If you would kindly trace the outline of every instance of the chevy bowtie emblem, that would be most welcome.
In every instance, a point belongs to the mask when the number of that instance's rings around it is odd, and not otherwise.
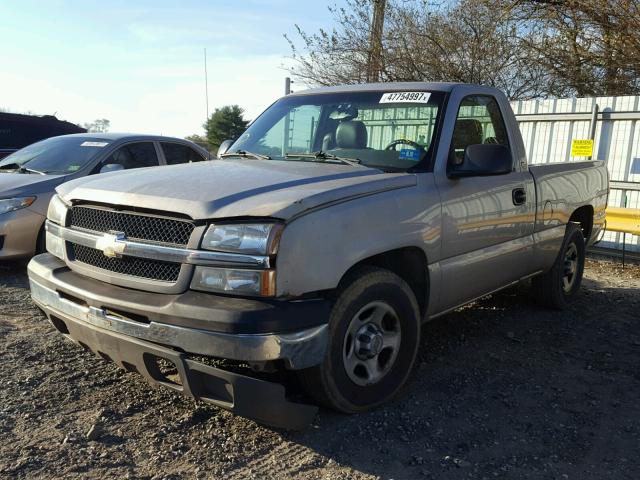
[[[126,238],[125,234],[122,232],[116,232],[112,233],[106,233],[96,241],[96,249],[102,251],[105,256],[111,258],[121,257],[124,252],[126,244],[125,242]]]

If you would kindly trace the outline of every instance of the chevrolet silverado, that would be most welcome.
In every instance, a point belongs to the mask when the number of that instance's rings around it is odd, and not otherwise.
[[[406,382],[418,351],[422,323],[505,287],[529,279],[536,296],[548,307],[564,308],[576,299],[582,276],[586,248],[603,229],[608,192],[608,173],[601,160],[528,166],[520,132],[506,96],[492,88],[467,84],[392,83],[320,88],[287,95],[273,104],[216,161],[84,178],[59,186],[49,206],[46,239],[47,253],[34,257],[28,267],[32,296],[58,331],[104,358],[159,384],[274,426],[299,429],[310,422],[317,409],[311,402],[349,413],[366,411],[392,399]],[[277,380],[296,376],[308,396],[291,395],[291,383]]]

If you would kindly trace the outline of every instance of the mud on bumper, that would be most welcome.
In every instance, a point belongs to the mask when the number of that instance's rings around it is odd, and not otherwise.
[[[130,320],[111,316],[94,307],[79,304],[65,297],[63,291],[58,291],[49,278],[39,274],[52,273],[45,266],[47,259],[44,255],[35,258],[41,260],[37,269],[33,260],[29,267],[31,290],[33,300],[43,311],[56,329],[70,339],[103,358],[114,362],[126,370],[137,372],[152,384],[165,386],[194,398],[220,407],[271,426],[289,429],[302,429],[312,421],[317,411],[317,407],[288,400],[283,385],[213,367],[190,358],[194,354],[198,355],[204,353],[183,350],[161,340],[166,340],[202,338],[197,344],[205,344],[214,350],[218,347],[238,355],[238,360],[282,358],[283,353],[299,354],[300,341],[308,346],[302,348],[307,355],[310,338],[313,356],[318,353],[315,344],[323,339],[317,336],[241,335],[218,334],[196,329],[181,329],[164,332],[161,336],[148,338],[137,336],[154,332],[153,325],[136,325]],[[177,375],[167,373],[167,361],[177,371]],[[228,341],[235,338],[239,342],[229,349]],[[287,346],[286,342],[292,339],[296,341]],[[274,342],[280,346],[274,349]]]
[[[192,397],[215,405],[241,415],[271,426],[290,429],[302,429],[312,421],[317,411],[317,407],[288,401],[285,396],[285,389],[282,385],[230,372],[188,359],[185,354],[160,346],[86,324],[68,317],[61,318],[48,311],[47,315],[57,329],[66,336],[105,359],[113,361],[126,370],[138,372],[152,384],[162,385]],[[162,362],[168,361],[176,368],[179,375],[170,377],[163,373]]]

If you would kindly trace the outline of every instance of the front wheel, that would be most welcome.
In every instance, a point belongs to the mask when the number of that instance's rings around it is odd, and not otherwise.
[[[320,403],[342,412],[351,413],[366,411],[390,400],[401,388],[409,376],[419,346],[420,330],[419,310],[415,296],[406,282],[392,272],[377,268],[365,267],[355,272],[345,281],[331,314],[329,325],[329,339],[326,356],[322,364],[300,372],[301,379],[308,392]]]
[[[576,296],[581,284],[585,260],[585,240],[582,231],[576,223],[569,223],[567,228],[560,252],[552,268],[547,272],[534,278],[532,284],[536,298],[541,303],[551,308],[560,309],[566,309]]]

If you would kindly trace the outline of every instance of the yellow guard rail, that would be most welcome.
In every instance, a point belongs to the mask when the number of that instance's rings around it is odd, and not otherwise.
[[[623,249],[622,262],[624,268],[625,262],[626,238],[627,233],[640,236],[640,209],[613,207],[608,207],[606,211],[606,231],[613,231],[623,233]]]
[[[606,211],[606,230],[611,231],[627,233],[640,236],[640,209],[623,208],[615,207],[608,207]]]

